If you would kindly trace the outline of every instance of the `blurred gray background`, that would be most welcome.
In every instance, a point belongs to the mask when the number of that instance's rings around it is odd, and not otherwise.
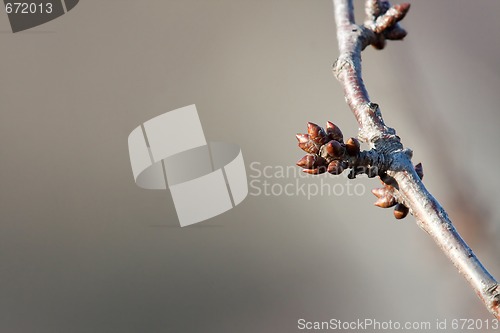
[[[207,138],[241,145],[250,179],[265,180],[249,167],[254,161],[275,170],[292,165],[301,157],[294,134],[305,131],[307,121],[321,123],[332,119],[349,137],[357,134],[357,125],[344,102],[342,89],[329,70],[338,53],[331,0],[189,0],[107,1],[87,0],[59,19],[21,33],[11,34],[6,14],[0,16],[1,61],[0,106],[0,331],[9,333],[80,332],[296,332],[298,319],[312,321],[374,319],[381,321],[430,321],[458,318],[492,319],[464,280],[428,236],[417,227],[412,217],[395,222],[391,210],[376,209],[370,189],[379,185],[379,180],[362,178],[350,182],[344,177],[299,178],[300,184],[361,184],[365,195],[279,196],[251,195],[235,209],[193,227],[180,228],[169,192],[140,190],[133,182],[126,139],[132,129],[154,116],[192,103],[197,105]],[[406,145],[414,150],[414,161],[424,163],[425,183],[448,211],[458,229],[493,275],[500,277],[500,232],[498,163],[500,84],[500,1],[432,1],[415,1],[403,25],[410,32],[404,42],[391,42],[383,52],[368,48],[363,54],[364,77],[373,101],[379,103],[387,124],[395,127]],[[267,178],[270,184],[296,183],[296,176]],[[359,20],[363,19],[362,1],[355,1]]]

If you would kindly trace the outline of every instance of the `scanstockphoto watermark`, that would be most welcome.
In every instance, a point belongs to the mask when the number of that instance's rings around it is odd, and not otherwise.
[[[308,321],[305,319],[299,319],[297,322],[297,326],[298,330],[311,331],[323,330],[354,331],[373,330],[377,331],[379,330],[383,331],[398,330],[411,330],[424,331],[433,329],[432,323],[428,321],[418,322],[419,321],[411,322],[402,322],[390,320],[384,321],[380,321],[376,319],[367,318],[365,319],[358,319],[350,321],[344,321],[334,318],[332,318],[327,321]]]
[[[404,331],[444,331],[448,330],[461,332],[466,331],[497,331],[500,327],[500,323],[498,319],[479,319],[465,318],[443,319],[437,319],[430,321],[407,321],[379,320],[371,318],[359,319],[348,321],[340,320],[336,318],[332,318],[327,321],[310,321],[302,318],[297,320],[297,328],[302,331],[323,331],[327,330],[350,331],[362,331],[366,330],[375,331],[395,331],[399,330]]]
[[[319,196],[363,196],[366,192],[366,185],[359,183],[350,181],[347,177],[347,173],[341,177],[337,176],[334,177],[328,174],[313,176],[303,173],[300,168],[292,165],[285,166],[273,165],[265,165],[260,162],[254,161],[249,165],[249,195],[254,196],[301,196],[305,197],[309,200],[314,197]]]

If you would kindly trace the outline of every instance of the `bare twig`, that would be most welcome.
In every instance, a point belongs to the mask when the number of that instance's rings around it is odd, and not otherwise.
[[[382,189],[375,190],[374,194],[379,198],[377,206],[396,206],[395,216],[404,217],[404,206],[415,216],[418,225],[429,234],[458,270],[466,279],[489,310],[496,318],[500,319],[500,288],[497,282],[481,263],[457,232],[445,211],[439,203],[427,190],[421,181],[422,171],[420,165],[416,170],[411,161],[412,153],[410,149],[405,149],[395,131],[384,123],[379,106],[370,101],[361,73],[361,51],[370,44],[379,49],[384,48],[386,39],[403,39],[407,33],[397,24],[409,10],[409,4],[391,6],[387,0],[366,0],[366,8],[367,19],[363,25],[355,25],[352,0],[333,0],[335,8],[335,16],[340,54],[333,68],[333,72],[343,86],[346,99],[359,124],[359,138],[371,145],[372,151],[336,154],[325,153],[327,146],[333,147],[332,141],[337,141],[343,149],[347,145],[323,132],[321,128],[313,128],[308,137],[298,137],[303,149],[317,157],[307,157],[313,162],[300,165],[313,173],[321,173],[321,166],[329,163],[328,172],[338,174],[345,168],[352,168],[351,174],[354,178],[359,173],[374,174],[369,171],[375,169],[385,185]],[[317,148],[310,151],[303,148],[307,145]],[[340,169],[332,169],[329,164],[340,165]]]

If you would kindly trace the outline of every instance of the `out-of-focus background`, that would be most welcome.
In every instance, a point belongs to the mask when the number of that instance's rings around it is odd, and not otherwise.
[[[429,237],[416,226],[413,217],[395,222],[391,210],[376,209],[370,190],[380,184],[376,179],[324,176],[303,178],[292,165],[303,155],[296,145],[295,133],[305,131],[307,120],[321,124],[330,119],[349,136],[356,136],[357,125],[344,102],[342,89],[329,70],[338,53],[332,3],[328,0],[232,0],[106,1],[86,0],[60,18],[30,30],[12,35],[6,15],[0,15],[1,62],[0,103],[0,331],[9,333],[100,332],[298,332],[298,319],[313,321],[372,319],[380,321],[423,322],[459,318],[492,319],[481,302]],[[383,52],[368,48],[363,54],[364,78],[373,101],[380,104],[386,122],[397,129],[405,144],[414,150],[414,162],[423,162],[426,185],[446,208],[458,229],[493,275],[500,277],[499,155],[500,19],[499,1],[425,1],[415,1],[403,24],[409,33],[404,42],[390,42]],[[235,209],[196,226],[180,228],[169,192],[141,190],[133,182],[126,139],[131,130],[152,117],[188,104],[196,104],[208,139],[240,144],[252,184],[248,198]],[[358,20],[363,20],[363,1],[355,1]],[[279,193],[286,184],[291,195]],[[323,189],[323,195],[311,193],[313,189]]]

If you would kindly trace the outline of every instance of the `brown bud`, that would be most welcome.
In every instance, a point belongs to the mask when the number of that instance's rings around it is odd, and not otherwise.
[[[296,164],[298,166],[304,168],[309,169],[313,168],[315,163],[316,163],[317,155],[306,155],[300,159]]]
[[[388,193],[386,193],[386,194],[378,199],[374,204],[374,205],[379,207],[382,208],[388,208],[393,206],[397,204],[397,202],[395,198],[391,195]]]
[[[327,121],[326,128],[326,132],[328,135],[330,140],[334,140],[339,142],[343,142],[343,135],[341,131],[336,125],[329,121]]]
[[[386,193],[386,189],[384,188],[374,188],[376,189],[372,189],[372,194],[373,194],[378,198],[384,197],[385,193]]]
[[[305,143],[309,141],[310,139],[308,134],[297,134],[296,137],[300,144],[301,143]]]
[[[320,146],[313,141],[311,139],[310,141],[303,143],[298,143],[298,146],[303,150],[308,153],[312,154],[316,154],[319,152]]]
[[[300,167],[308,169],[317,168],[315,167],[323,166],[327,163],[326,162],[321,156],[315,155],[305,155],[304,157],[299,160],[296,164]]]
[[[347,142],[346,143],[346,150],[348,155],[352,156],[356,156],[359,154],[360,150],[360,142],[355,138],[349,138]]]
[[[388,208],[393,207],[397,203],[395,199],[391,196],[392,197],[386,197],[378,199],[374,204],[376,206],[382,208]]]
[[[409,208],[404,205],[400,203],[399,203],[395,206],[394,211],[394,215],[396,219],[401,219],[405,218],[408,214],[409,210]]]
[[[421,180],[422,179],[423,179],[424,174],[423,171],[423,167],[421,163],[417,163],[419,164],[415,165],[415,171]]]
[[[308,126],[308,132],[310,139],[317,143],[321,145],[327,142],[328,138],[326,133],[323,128],[313,123],[309,122],[307,126]]]
[[[384,32],[385,37],[390,40],[402,40],[407,34],[406,30],[399,26],[399,24],[396,24],[395,26],[389,29]]]
[[[323,166],[321,167],[320,167],[312,169],[304,169],[303,172],[310,174],[316,175],[317,174],[321,174],[325,172],[326,170],[327,169]]]
[[[326,151],[328,154],[330,156],[334,158],[341,158],[344,156],[345,152],[345,148],[337,141],[331,140],[326,146]]]
[[[409,4],[411,3],[403,3],[401,4],[397,4],[393,5],[393,7],[397,12],[397,20],[399,21],[403,19],[409,10],[411,5]]]
[[[328,166],[327,170],[330,174],[337,175],[341,174],[345,169],[343,162],[338,160],[334,160],[328,164]]]
[[[381,34],[379,35],[377,35],[375,40],[372,44],[372,45],[374,48],[380,50],[385,48],[386,42],[385,37]]]

